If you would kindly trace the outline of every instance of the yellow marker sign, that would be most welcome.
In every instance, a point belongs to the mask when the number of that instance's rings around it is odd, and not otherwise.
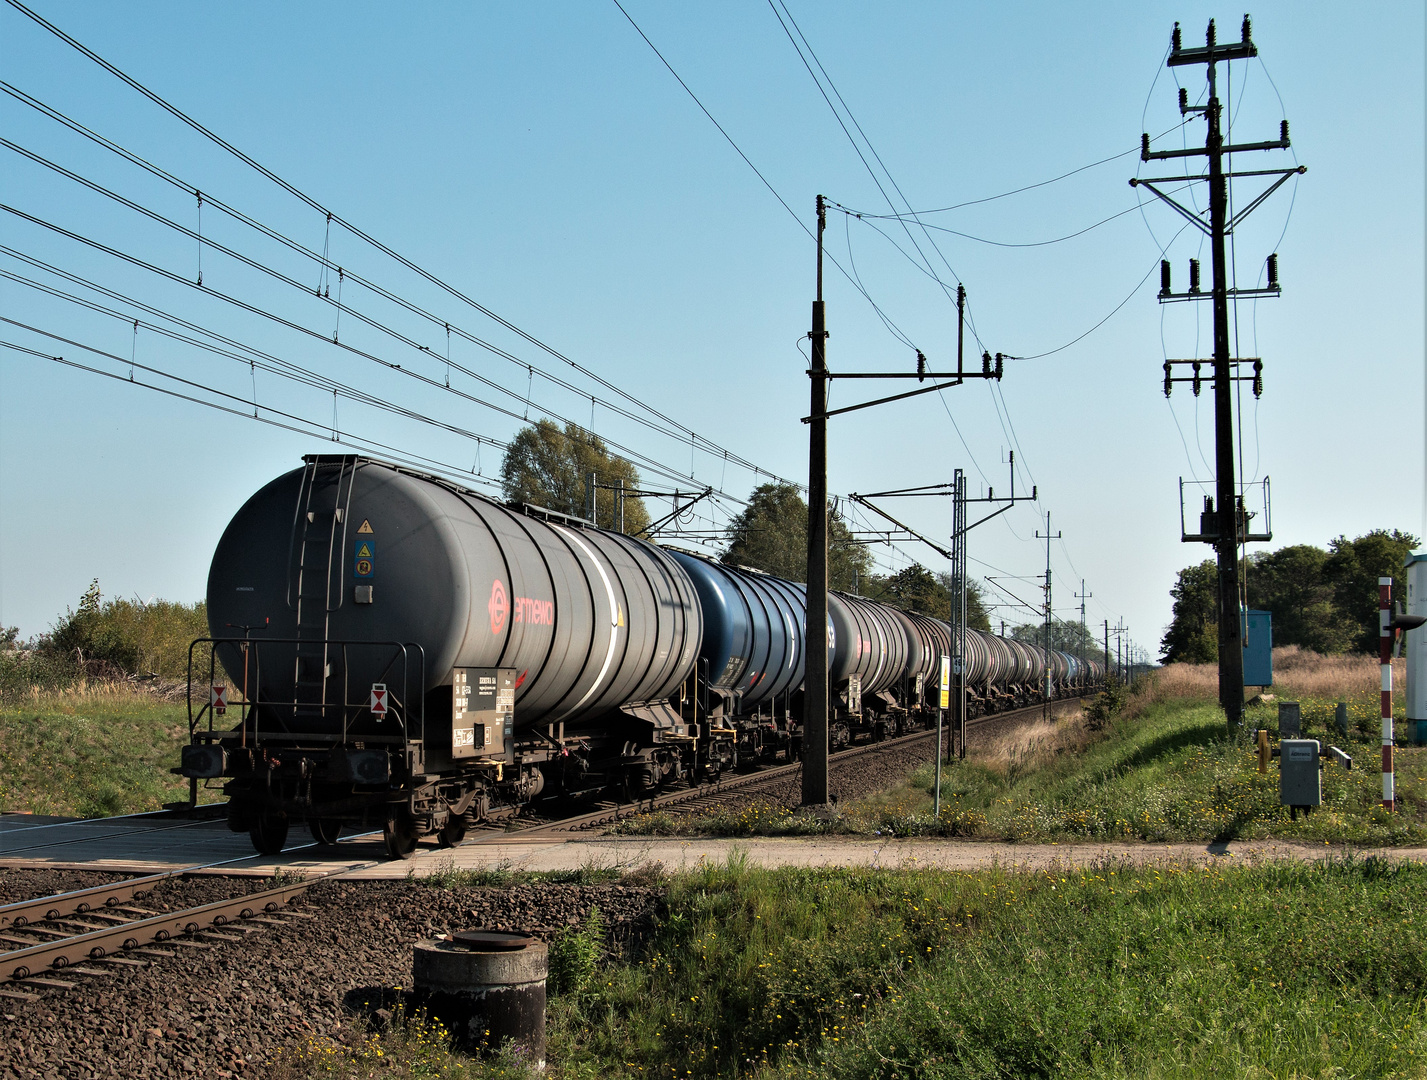
[[[357,529],[358,534],[373,534],[374,531],[371,526],[369,520],[363,518],[363,520],[358,530]]]
[[[359,559],[371,558],[373,554],[372,545],[364,542],[357,545],[356,557]]]
[[[940,658],[940,708],[947,709],[950,705],[951,667],[951,658],[943,654]]]

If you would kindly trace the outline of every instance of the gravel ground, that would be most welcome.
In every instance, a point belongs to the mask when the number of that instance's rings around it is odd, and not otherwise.
[[[314,1036],[350,1034],[354,1018],[348,1003],[384,996],[382,990],[410,984],[412,943],[455,930],[476,928],[521,929],[547,940],[560,928],[580,922],[592,905],[602,909],[615,947],[627,948],[644,939],[662,902],[662,889],[641,885],[519,885],[445,890],[398,881],[350,883],[316,883],[294,906],[317,917],[249,936],[244,942],[193,950],[111,978],[84,978],[73,991],[46,990],[34,1003],[0,998],[0,1076],[3,1080],[259,1076],[276,1050]],[[229,896],[268,884],[265,880],[208,877],[176,883],[167,901],[181,893],[189,904]],[[63,884],[78,888],[81,873]]]
[[[0,872],[0,905],[41,898],[62,892],[92,887],[130,878],[134,874],[109,872],[6,868]]]

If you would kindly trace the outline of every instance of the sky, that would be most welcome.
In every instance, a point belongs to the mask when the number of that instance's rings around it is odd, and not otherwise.
[[[937,371],[957,361],[956,284],[968,290],[967,359],[1005,353],[1004,374],[829,421],[829,489],[838,495],[946,483],[962,468],[973,495],[1010,490],[1037,495],[971,532],[969,566],[1008,625],[1035,620],[1048,546],[1057,618],[1084,617],[1099,637],[1106,622],[1152,653],[1169,622],[1176,572],[1213,552],[1180,540],[1180,479],[1191,524],[1214,463],[1211,392],[1162,391],[1162,361],[1212,353],[1210,305],[1156,303],[1161,256],[1184,291],[1191,257],[1210,263],[1203,235],[1128,180],[1176,174],[1183,161],[1140,163],[1141,132],[1160,150],[1203,144],[1204,121],[1178,114],[1178,85],[1203,102],[1203,69],[1165,67],[1174,21],[1195,46],[1215,17],[1220,41],[1238,40],[1243,11],[1198,3],[663,3],[187,5],[31,1],[33,11],[266,170],[266,176],[9,5],[0,11],[0,201],[0,445],[0,625],[41,634],[97,579],[105,596],[199,600],[220,532],[251,493],[310,454],[355,447],[452,475],[495,495],[503,442],[542,415],[585,425],[631,456],[651,489],[713,490],[668,542],[700,550],[770,477],[807,483],[807,340],[815,273],[814,196],[828,197],[825,290],[831,371],[914,371],[918,348]],[[1305,167],[1235,228],[1231,257],[1239,288],[1262,287],[1266,256],[1277,252],[1283,296],[1239,303],[1231,315],[1237,355],[1264,359],[1264,397],[1239,389],[1236,440],[1251,509],[1272,495],[1272,548],[1391,527],[1424,534],[1424,24],[1421,4],[1256,3],[1251,15],[1259,57],[1221,71],[1236,143],[1270,140],[1289,119],[1292,150],[1236,155],[1236,169]],[[885,510],[945,546],[953,517],[949,498],[882,499]],[[949,564],[915,540],[871,547],[879,571]],[[832,408],[908,388],[908,383],[833,381]],[[57,112],[177,180],[171,183],[59,122]],[[1236,180],[1234,207],[1247,206],[1267,181]],[[882,528],[872,513],[840,502],[856,529]],[[1202,182],[1177,195],[1205,206]]]

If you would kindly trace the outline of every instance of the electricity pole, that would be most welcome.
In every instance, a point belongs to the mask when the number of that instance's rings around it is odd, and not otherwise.
[[[1062,534],[1058,532],[1051,534],[1050,529],[1050,511],[1046,510],[1047,527],[1046,534],[1036,533],[1036,537],[1046,539],[1046,564],[1044,580],[1045,599],[1043,703],[1043,714],[1048,716],[1051,693],[1051,667],[1049,656],[1051,641],[1052,601],[1051,540],[1060,538]]]
[[[811,383],[808,552],[806,647],[803,734],[802,804],[823,806],[828,800],[828,718],[827,561],[826,334],[823,294],[823,237],[827,220],[824,196],[816,196],[817,233],[816,297],[812,311],[810,379]]]
[[[1208,176],[1183,176],[1130,180],[1131,186],[1143,185],[1209,236],[1211,244],[1214,353],[1212,361],[1216,442],[1215,462],[1217,511],[1207,504],[1199,539],[1214,543],[1217,555],[1219,606],[1218,635],[1219,699],[1231,732],[1240,725],[1244,700],[1242,620],[1240,602],[1239,545],[1247,539],[1247,518],[1241,501],[1234,457],[1232,382],[1251,378],[1235,373],[1239,360],[1231,357],[1229,333],[1230,296],[1279,296],[1276,254],[1268,258],[1268,289],[1229,289],[1226,238],[1238,223],[1291,177],[1306,171],[1305,167],[1226,173],[1223,159],[1235,153],[1289,148],[1288,121],[1281,121],[1279,140],[1226,145],[1222,128],[1224,105],[1218,94],[1217,64],[1258,56],[1248,16],[1244,17],[1240,42],[1218,45],[1214,21],[1209,21],[1205,47],[1183,49],[1179,24],[1175,24],[1167,67],[1205,64],[1208,87],[1207,105],[1189,106],[1187,89],[1180,88],[1180,115],[1202,114],[1207,122],[1205,147],[1151,152],[1149,134],[1142,134],[1141,160],[1146,161],[1207,156]],[[1171,198],[1158,184],[1206,179],[1209,186],[1209,222]],[[1234,177],[1277,176],[1277,181],[1229,219],[1229,181]],[[1197,261],[1191,261],[1191,284],[1188,294],[1172,294],[1168,261],[1162,263],[1160,303],[1207,298],[1199,289]],[[1175,381],[1192,381],[1198,394],[1200,361],[1196,359],[1165,362],[1165,394]],[[1174,378],[1172,368],[1176,364],[1193,364],[1194,377]],[[1256,395],[1262,392],[1261,363],[1256,359],[1253,380]]]
[[[963,334],[958,332],[957,371],[929,372],[926,357],[918,350],[915,372],[829,372],[826,363],[826,329],[823,296],[823,240],[826,224],[827,199],[820,194],[816,198],[817,228],[816,296],[812,313],[810,378],[811,382],[811,411],[802,421],[809,425],[809,510],[806,648],[803,725],[802,805],[825,805],[828,800],[828,762],[830,698],[828,678],[827,603],[828,572],[827,553],[827,455],[826,422],[831,417],[957,386],[969,379],[1002,379],[1004,356],[983,351],[981,371],[969,371],[963,365]],[[831,410],[827,408],[827,383],[833,379],[891,379],[914,378],[920,383],[931,379],[931,385]],[[965,289],[958,289],[958,313],[964,325]]]
[[[1085,579],[1082,579],[1080,592],[1073,595],[1080,601],[1080,608],[1082,632],[1081,639],[1081,658],[1083,662],[1088,659],[1085,654],[1086,649],[1085,642],[1089,640],[1086,622],[1086,600],[1094,595],[1089,593],[1085,590]]]
[[[851,493],[848,498],[868,508],[951,561],[956,585],[952,600],[951,622],[952,672],[956,679],[956,702],[952,723],[953,738],[961,758],[966,757],[966,684],[965,680],[967,580],[967,538],[970,530],[1004,513],[1017,503],[1037,500],[1037,489],[1034,484],[1031,495],[1017,495],[1015,491],[1014,451],[1010,455],[1010,496],[995,497],[994,488],[988,487],[986,496],[972,499],[966,495],[966,478],[963,469],[955,469],[952,483],[876,492],[865,495]],[[928,538],[916,532],[871,502],[871,498],[944,496],[949,494],[953,496],[953,517],[952,550],[948,551]],[[1005,504],[974,522],[967,522],[967,506],[973,503]],[[959,307],[964,311],[964,288],[958,288]],[[1005,625],[1002,621],[1002,633],[1004,637]]]

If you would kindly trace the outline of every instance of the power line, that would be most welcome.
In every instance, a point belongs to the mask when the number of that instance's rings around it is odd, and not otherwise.
[[[135,331],[141,328],[206,352],[232,360],[253,370],[259,370],[375,408],[473,440],[479,445],[489,445],[503,451],[509,448],[507,443],[404,407],[386,399],[354,389],[341,382],[264,351],[219,334],[130,298],[122,297],[122,301],[221,342],[230,347],[225,348],[124,313],[0,268],[0,277],[7,279],[134,327]],[[39,333],[45,331],[8,319],[14,325]],[[254,394],[254,408],[259,408]]]
[[[533,374],[538,370],[542,378],[561,388],[591,400],[632,421],[678,441],[696,440],[709,452],[719,454],[758,475],[783,479],[672,420],[666,420],[676,431],[668,430],[610,401],[589,395],[581,388],[460,327],[356,273],[346,271],[332,261],[207,193],[201,197],[209,204],[299,254],[390,301],[450,333],[456,335]],[[309,290],[305,284],[156,213],[87,178],[9,140],[0,138],[1,145],[130,209],[275,278],[305,294],[309,293],[330,304],[330,295],[318,290]],[[0,88],[187,193],[198,194],[198,189],[73,121],[21,91],[0,81]],[[368,318],[349,304],[341,309],[420,351],[435,355],[429,348],[379,322]],[[531,398],[461,368],[465,373],[530,406],[535,404]]]
[[[442,387],[442,383],[418,372],[346,343],[328,337],[324,334],[220,291],[199,285],[183,276],[4,204],[0,204],[0,209],[174,282],[195,289],[292,330],[316,339],[432,387]],[[612,440],[604,439],[605,443],[633,461],[638,461],[655,473],[670,479],[681,479],[682,475],[669,469],[660,462]],[[527,418],[516,412],[451,386],[443,386],[447,391],[512,419],[524,422]],[[489,383],[485,378],[463,367],[453,364],[459,370],[482,382]],[[38,263],[13,249],[0,245],[0,251]],[[573,424],[558,414],[548,410],[544,410],[548,416]],[[49,271],[54,269],[47,264],[39,264]]]
[[[79,370],[213,409],[227,414],[310,437],[317,436],[370,454],[374,447],[379,454],[394,461],[469,479],[469,474],[459,467],[418,455],[413,455],[378,441],[345,436],[324,423],[263,406],[262,410],[272,416],[251,415],[247,410],[248,402],[244,399],[102,350],[49,332],[26,327],[46,337],[198,390],[244,405],[240,409],[66,359],[63,355],[51,355],[0,339],[0,346]],[[476,481],[498,487],[498,482],[475,476]],[[6,318],[0,317],[0,321],[21,326]],[[284,417],[276,421],[273,416]]]
[[[814,233],[754,164],[712,114],[629,14],[618,0],[611,0],[627,20],[707,118],[803,231],[816,242]],[[910,348],[915,348],[914,344],[882,310],[869,293],[835,258],[828,253],[827,257],[873,308],[895,337]],[[17,0],[6,0],[13,4]]]
[[[335,222],[352,234],[421,277],[553,357],[567,364],[601,386],[641,409],[682,430],[695,440],[696,434],[636,396],[625,391],[486,307],[329,209],[103,58],[17,0],[6,0],[10,5],[170,114],[241,161],[309,207],[323,214],[329,223]],[[748,463],[756,473],[774,475]]]

